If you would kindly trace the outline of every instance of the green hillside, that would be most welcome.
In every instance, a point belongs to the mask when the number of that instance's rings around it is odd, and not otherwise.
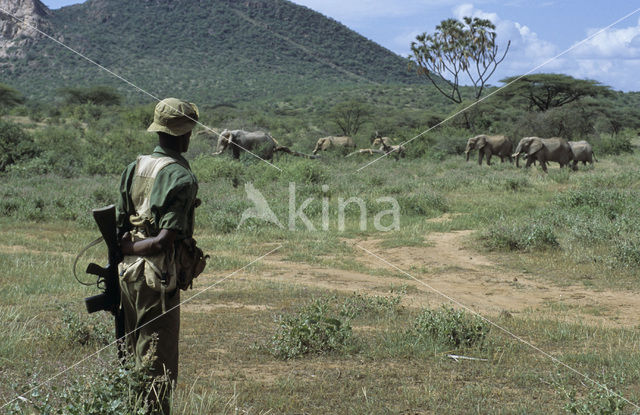
[[[284,0],[254,0],[241,2],[233,0],[156,0],[138,1],[116,0],[89,0],[85,3],[54,10],[49,18],[54,37],[157,97],[174,95],[187,96],[200,102],[235,102],[267,97],[280,97],[323,90],[337,86],[418,82],[415,76],[407,71],[405,60],[335,21],[309,9]],[[11,62],[11,68],[3,68],[4,82],[11,84],[32,98],[51,98],[60,87],[102,84],[116,86],[122,94],[135,101],[142,101],[146,96],[47,38],[32,45],[25,57]]]

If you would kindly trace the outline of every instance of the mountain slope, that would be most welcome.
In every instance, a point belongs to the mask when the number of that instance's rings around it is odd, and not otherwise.
[[[405,60],[354,32],[337,22],[307,8],[284,0],[89,0],[82,4],[51,11],[47,17],[48,25],[57,39],[154,95],[160,97],[173,95],[210,103],[243,101],[271,96],[279,97],[339,86],[367,83],[416,83],[415,76],[407,72]],[[102,84],[113,85],[135,101],[147,100],[145,95],[48,39],[41,39],[26,46],[26,52],[21,56],[0,60],[4,81],[33,97],[52,99],[59,87]]]

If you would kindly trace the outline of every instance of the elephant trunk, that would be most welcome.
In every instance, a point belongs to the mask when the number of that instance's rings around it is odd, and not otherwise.
[[[512,158],[515,158],[516,163],[516,167],[520,168],[519,164],[520,152],[516,152],[511,155]]]
[[[516,159],[516,167],[520,167],[519,164],[519,159],[522,149],[522,145],[523,144],[519,143],[515,151],[511,156],[512,157]]]
[[[470,152],[468,149],[465,152],[466,156],[466,160],[468,163],[470,156]]]

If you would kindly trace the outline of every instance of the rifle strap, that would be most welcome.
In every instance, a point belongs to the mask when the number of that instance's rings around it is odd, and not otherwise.
[[[77,276],[76,269],[77,263],[79,259],[87,250],[103,241],[103,237],[101,236],[100,236],[83,248],[77,255],[74,261],[73,268],[73,274],[77,282],[78,282],[83,285],[88,286],[92,286],[95,284],[90,284],[80,281],[78,277]]]

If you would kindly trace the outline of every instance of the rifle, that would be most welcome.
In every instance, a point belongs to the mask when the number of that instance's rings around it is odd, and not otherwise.
[[[97,286],[104,291],[100,294],[85,298],[85,303],[88,313],[93,313],[101,310],[108,311],[115,317],[115,332],[117,340],[121,340],[125,334],[124,331],[124,314],[120,304],[120,293],[118,269],[118,264],[122,261],[122,256],[119,245],[117,232],[115,206],[111,205],[106,207],[92,210],[93,217],[97,224],[104,240],[108,248],[108,263],[105,268],[91,262],[86,269],[86,273],[98,276]],[[119,347],[119,357],[122,358],[121,351]]]

